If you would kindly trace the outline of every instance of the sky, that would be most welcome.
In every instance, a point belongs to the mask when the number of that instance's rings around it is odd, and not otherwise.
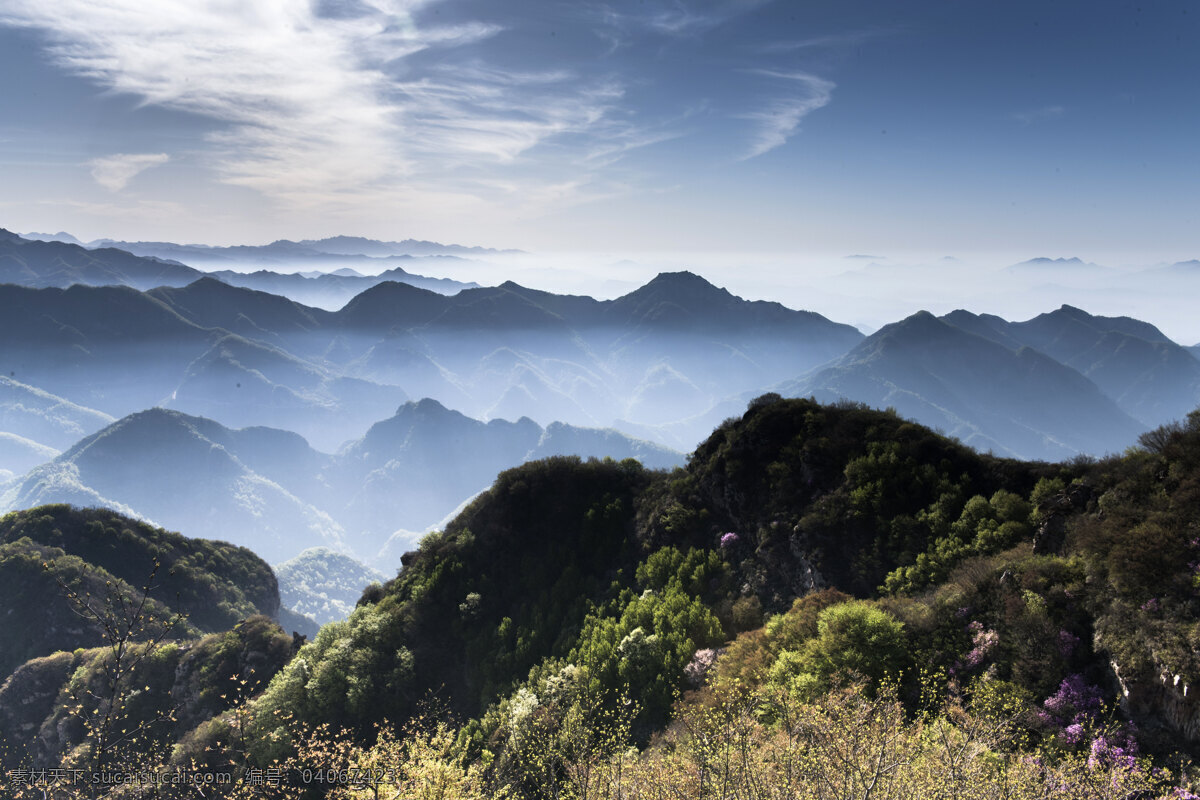
[[[233,244],[350,234],[385,239],[415,238],[545,252],[684,251],[828,254],[1004,253],[1150,263],[1200,257],[1200,6],[1193,2],[836,0],[181,0],[0,0],[0,227],[18,231],[69,232],[79,237]]]

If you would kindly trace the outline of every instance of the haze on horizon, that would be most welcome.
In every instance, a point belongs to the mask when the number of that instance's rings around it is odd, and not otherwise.
[[[156,239],[228,244],[355,233],[383,239],[417,238],[538,251],[701,251],[823,254],[1006,253],[1147,264],[1196,258],[1199,105],[1195,101],[1197,11],[1186,2],[969,4],[860,2],[803,4],[745,0],[493,4],[477,0],[281,0],[230,4],[205,1],[149,6],[129,0],[1,0],[0,10],[0,101],[0,216],[12,231],[69,231],[81,238]]]

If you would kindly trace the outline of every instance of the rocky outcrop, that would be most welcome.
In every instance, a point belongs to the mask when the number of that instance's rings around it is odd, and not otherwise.
[[[1034,534],[1033,549],[1035,554],[1054,554],[1060,552],[1065,543],[1067,518],[1071,515],[1086,510],[1095,495],[1093,488],[1085,484],[1075,484],[1038,504],[1035,517],[1041,521]]]
[[[78,659],[73,653],[59,652],[49,656],[33,659],[20,666],[0,686],[0,745],[6,755],[40,750],[34,744],[44,720],[52,714],[60,691],[78,664]]]
[[[1148,676],[1139,679],[1123,674],[1118,664],[1114,661],[1109,663],[1120,691],[1120,703],[1123,713],[1144,728],[1160,727],[1166,729],[1173,739],[1182,740],[1190,745],[1200,744],[1200,691],[1191,690],[1189,685],[1181,676],[1164,669],[1156,676]]]

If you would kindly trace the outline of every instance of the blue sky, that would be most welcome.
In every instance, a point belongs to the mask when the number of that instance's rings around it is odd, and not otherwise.
[[[166,1],[122,0],[0,0],[0,226],[19,231],[70,231],[78,236],[248,243],[346,233],[393,239],[411,237],[537,250],[695,250],[833,253],[992,252],[1137,258],[1192,258],[1200,252],[1200,5],[1190,2],[819,2],[744,0],[624,0],[581,2],[468,0]]]

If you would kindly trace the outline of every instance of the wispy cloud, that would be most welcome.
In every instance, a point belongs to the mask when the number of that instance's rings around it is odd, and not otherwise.
[[[116,154],[94,159],[89,162],[93,178],[102,186],[112,192],[119,192],[137,175],[146,169],[166,163],[170,158],[168,154],[157,153],[155,154]]]
[[[738,117],[751,122],[752,140],[742,158],[752,158],[780,146],[796,133],[804,116],[829,102],[834,84],[809,73],[764,69],[736,71],[735,88],[726,83],[731,67],[773,64],[779,59],[734,47],[732,62],[708,47],[709,39],[741,37],[736,26],[770,0],[620,0],[562,11],[558,40],[535,38],[542,20],[526,13],[497,14],[484,3],[478,18],[462,18],[467,7],[444,0],[169,0],[151,4],[139,0],[0,0],[0,24],[41,31],[56,64],[110,92],[205,119],[203,146],[188,145],[187,160],[225,183],[250,189],[271,200],[262,213],[308,213],[310,219],[403,218],[411,214],[448,219],[489,209],[492,220],[591,201],[646,190],[659,176],[633,153],[674,139],[706,136],[706,121]],[[180,154],[157,144],[140,146],[160,152],[110,155],[88,163],[98,183],[117,193],[141,171]],[[665,45],[688,51],[701,81],[658,56]],[[578,53],[561,48],[566,41],[583,45]]]
[[[734,18],[767,4],[771,0],[718,0],[706,2],[692,2],[688,0],[644,0],[637,4],[636,10],[619,10],[611,3],[603,3],[593,7],[594,14],[606,24],[614,28],[627,30],[641,29],[672,37],[689,37],[704,33]]]
[[[861,30],[839,33],[827,34],[793,39],[773,41],[753,46],[756,51],[767,54],[790,53],[806,50],[816,49],[845,48],[859,45],[885,34],[883,30]]]
[[[1060,105],[1052,105],[1039,108],[1014,113],[1010,116],[1023,125],[1027,126],[1035,123],[1060,117],[1065,114],[1065,108]]]
[[[808,73],[763,69],[745,70],[765,77],[785,81],[795,86],[789,93],[778,96],[762,109],[737,115],[739,118],[754,121],[756,126],[749,149],[741,156],[741,160],[747,160],[764,154],[786,143],[798,130],[802,119],[810,113],[829,104],[836,84],[830,81]]]
[[[304,190],[320,185],[336,190],[403,168],[404,160],[392,144],[396,110],[383,100],[383,75],[364,55],[380,58],[378,37],[402,53],[422,44],[406,33],[406,9],[376,6],[359,19],[316,20],[308,3],[297,0],[232,4],[210,0],[149,4],[136,0],[63,0],[55,3],[15,0],[4,5],[2,21],[46,30],[53,41],[52,53],[63,66],[113,91],[141,98],[142,102],[200,114],[227,124],[214,141],[218,145],[216,166],[226,180],[272,194],[288,190]]]
[[[368,201],[399,203],[433,185],[435,199],[459,192],[485,191],[492,168],[512,165],[533,149],[559,140],[573,143],[575,154],[559,154],[558,162],[568,173],[533,179],[553,188],[588,181],[598,151],[614,159],[642,144],[662,140],[663,132],[641,135],[630,121],[613,116],[625,87],[613,76],[588,77],[572,70],[528,71],[491,65],[471,55],[471,47],[504,31],[496,24],[475,21],[418,26],[415,12],[440,0],[376,0],[315,4],[305,0],[188,0],[155,5],[138,0],[9,0],[0,7],[0,23],[45,30],[57,63],[111,91],[139,97],[142,103],[194,113],[222,123],[209,137],[208,163],[224,182],[254,189],[289,207],[352,207]],[[160,163],[141,155],[97,160],[92,167],[98,181],[115,192],[141,169]],[[413,56],[438,50],[442,56],[413,67]]]

